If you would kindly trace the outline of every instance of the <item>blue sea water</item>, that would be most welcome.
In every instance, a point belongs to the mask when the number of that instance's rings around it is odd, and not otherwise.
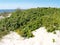
[[[12,12],[16,10],[14,9],[0,9],[0,13],[3,12]]]

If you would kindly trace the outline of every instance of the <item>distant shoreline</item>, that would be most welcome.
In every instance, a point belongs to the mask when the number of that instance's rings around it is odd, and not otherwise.
[[[0,9],[0,13],[7,12],[12,12],[16,10],[14,9]]]

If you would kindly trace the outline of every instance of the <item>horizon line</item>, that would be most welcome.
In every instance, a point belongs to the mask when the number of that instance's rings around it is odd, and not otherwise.
[[[4,9],[26,9],[37,8],[60,8],[60,7],[52,7],[54,6],[50,7],[52,6],[48,6],[46,7],[34,7],[26,8],[22,8],[16,7],[18,8],[0,8],[1,10]]]

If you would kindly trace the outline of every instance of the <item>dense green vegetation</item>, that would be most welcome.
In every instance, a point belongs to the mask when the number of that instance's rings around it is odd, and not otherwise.
[[[25,10],[18,9],[14,12],[12,12],[12,15],[10,17],[0,20],[0,33],[1,31],[0,38],[2,34],[3,35],[8,34],[6,33],[10,31],[15,31],[21,35],[21,36],[29,38],[29,37],[33,37],[32,31],[33,31],[41,27],[45,27],[46,28],[48,32],[55,32],[55,30],[60,30],[60,8],[52,8],[48,7],[50,8],[33,8]],[[6,34],[4,34],[4,33],[5,33]]]

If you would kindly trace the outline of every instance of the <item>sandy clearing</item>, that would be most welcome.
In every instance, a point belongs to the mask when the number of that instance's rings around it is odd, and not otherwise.
[[[1,16],[0,15],[0,19],[3,19],[5,17]]]
[[[11,33],[7,35],[3,37],[4,38],[0,41],[0,45],[60,45],[60,31],[56,31],[56,34],[46,32],[46,29],[43,27],[42,27],[38,29],[37,30],[32,32],[35,36],[35,37],[27,39],[25,39],[17,34],[16,32],[9,32]],[[53,44],[53,39],[55,39],[55,42]]]

